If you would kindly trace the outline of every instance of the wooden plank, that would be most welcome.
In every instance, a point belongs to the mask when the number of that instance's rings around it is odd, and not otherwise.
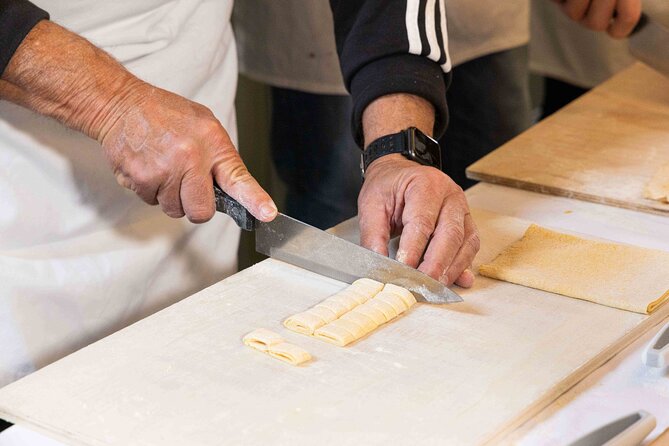
[[[269,259],[0,390],[0,417],[38,429],[70,444],[92,446],[102,445],[265,444],[475,444],[499,439],[669,313],[668,305],[649,317],[480,277],[474,289],[463,292],[466,302],[444,307],[422,305],[345,350],[283,330],[280,323],[287,316],[311,306],[344,285],[283,263]],[[290,341],[307,348],[316,359],[306,367],[294,368],[242,346],[240,337],[258,326],[280,331]],[[529,222],[479,211],[474,215],[481,231],[483,248],[477,262],[487,261],[523,232]]]
[[[469,167],[467,173],[470,178],[549,194],[569,197],[647,212],[669,215],[669,204],[643,198],[643,189],[658,168],[669,162],[669,80],[642,64],[636,64],[525,132]]]

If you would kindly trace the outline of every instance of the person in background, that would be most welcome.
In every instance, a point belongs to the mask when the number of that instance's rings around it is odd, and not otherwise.
[[[330,32],[330,11],[326,0],[300,1],[246,0],[236,3],[233,16],[237,39],[241,74],[271,86],[272,111],[271,150],[277,172],[287,186],[286,207],[289,215],[318,227],[325,229],[357,214],[356,200],[362,183],[360,173],[360,149],[350,136],[350,103],[338,69],[335,43]],[[439,4],[447,9],[448,41],[453,68],[452,82],[448,95],[450,122],[445,135],[440,140],[444,171],[463,188],[472,184],[464,175],[465,167],[528,127],[530,123],[529,92],[527,82],[527,55],[529,8],[526,0],[494,1],[441,0]],[[411,0],[408,5],[419,4],[419,0]],[[434,8],[437,2],[427,2]]]
[[[286,186],[285,213],[319,228],[326,229],[358,213],[356,203],[362,183],[360,171],[360,150],[352,137],[350,120],[352,104],[344,83],[339,65],[332,23],[332,14],[328,0],[285,0],[278,2],[271,0],[245,0],[236,2],[233,12],[233,25],[236,31],[240,73],[259,82],[269,85],[271,98],[271,117],[270,151],[277,173]]]
[[[359,174],[360,150],[346,130],[349,126],[350,104],[337,67],[334,41],[328,31],[330,11],[325,0],[299,1],[246,0],[236,4],[234,13],[241,72],[251,78],[271,85],[272,121],[271,151],[279,175],[287,185],[287,212],[294,217],[321,228],[328,228],[356,214],[356,202],[361,182]],[[532,120],[528,80],[529,0],[494,1],[441,0],[440,4],[447,9],[448,41],[452,65],[452,83],[447,93],[450,121],[445,134],[440,139],[444,172],[464,189],[476,183],[465,176],[465,168],[529,127]],[[575,22],[571,27],[579,34],[592,34],[582,26],[603,31],[602,23],[607,23],[615,35],[627,35],[639,18],[640,0],[564,0],[559,7],[549,0],[534,0],[542,9],[560,9]],[[614,45],[606,35],[597,34],[602,46]],[[552,51],[559,51],[559,42],[544,42],[553,45]],[[294,118],[301,124],[293,127]],[[434,7],[436,2],[427,2]]]
[[[633,63],[634,59],[629,53],[627,41],[619,38],[626,36],[630,29],[630,24],[622,28],[611,23],[589,19],[595,29],[588,29],[578,23],[588,19],[586,14],[579,16],[579,11],[573,11],[573,21],[565,12],[564,5],[559,5],[543,0],[532,0],[530,54],[530,71],[544,77],[544,93],[541,118],[545,118],[619,71]],[[635,8],[633,16],[638,16]]]

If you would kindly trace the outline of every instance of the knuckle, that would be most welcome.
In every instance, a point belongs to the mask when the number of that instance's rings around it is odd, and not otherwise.
[[[250,174],[246,167],[241,163],[236,163],[228,173],[227,172],[228,184],[230,187],[234,187],[246,182],[250,180],[251,178]]]
[[[475,233],[470,235],[467,239],[467,243],[469,246],[475,253],[479,251],[481,246],[480,236],[477,234],[479,233]]]
[[[211,136],[217,136],[221,133],[222,127],[219,121],[212,115],[210,117],[201,121],[200,126],[200,130],[204,135]]]
[[[411,220],[410,225],[417,234],[426,238],[429,238],[432,234],[434,230],[434,225],[430,219],[424,215],[420,215],[415,217]]]
[[[446,237],[450,240],[457,242],[458,246],[462,246],[465,240],[465,233],[464,228],[457,225],[450,224],[446,227],[444,231]]]

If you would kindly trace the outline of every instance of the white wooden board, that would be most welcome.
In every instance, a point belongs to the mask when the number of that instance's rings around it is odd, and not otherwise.
[[[480,277],[474,289],[463,293],[466,303],[442,307],[422,305],[345,350],[283,330],[280,323],[286,316],[310,307],[344,285],[273,260],[263,262],[0,390],[0,417],[38,429],[73,445],[108,445],[338,444],[475,444],[500,438],[532,415],[669,312],[668,305],[649,317]],[[290,341],[306,347],[316,359],[306,367],[294,368],[244,347],[239,339],[257,326],[280,331]],[[477,262],[486,261],[523,232],[528,223],[506,217],[477,214],[484,248]]]

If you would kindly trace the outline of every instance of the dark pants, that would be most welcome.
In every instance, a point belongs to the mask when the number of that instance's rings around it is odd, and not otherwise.
[[[531,110],[528,77],[528,58],[527,47],[520,47],[481,57],[457,66],[453,70],[452,83],[447,93],[450,121],[446,132],[439,140],[442,150],[443,170],[458,184],[465,189],[477,182],[465,178],[465,168],[489,153],[526,129],[531,125]]]
[[[361,184],[359,165],[360,153],[351,136],[350,125],[351,103],[348,97],[313,94],[272,87],[273,117],[271,137],[273,158],[280,177],[287,185],[286,214],[321,228],[327,228],[355,215],[357,211],[357,197]],[[521,47],[481,57],[453,68],[453,81],[448,93],[450,123],[447,132],[440,140],[442,146],[444,171],[465,189],[475,183],[465,178],[465,168],[530,126],[530,104],[527,77],[527,48]]]
[[[542,107],[542,114],[541,119],[545,118],[579,97],[588,91],[587,89],[570,84],[547,76],[544,80],[544,95]]]
[[[313,94],[272,87],[272,111],[271,150],[276,169],[287,188],[285,213],[302,221],[323,229],[328,228],[357,214],[357,197],[362,183],[360,169],[360,152],[351,135],[350,117],[351,113],[351,99],[347,96]]]

